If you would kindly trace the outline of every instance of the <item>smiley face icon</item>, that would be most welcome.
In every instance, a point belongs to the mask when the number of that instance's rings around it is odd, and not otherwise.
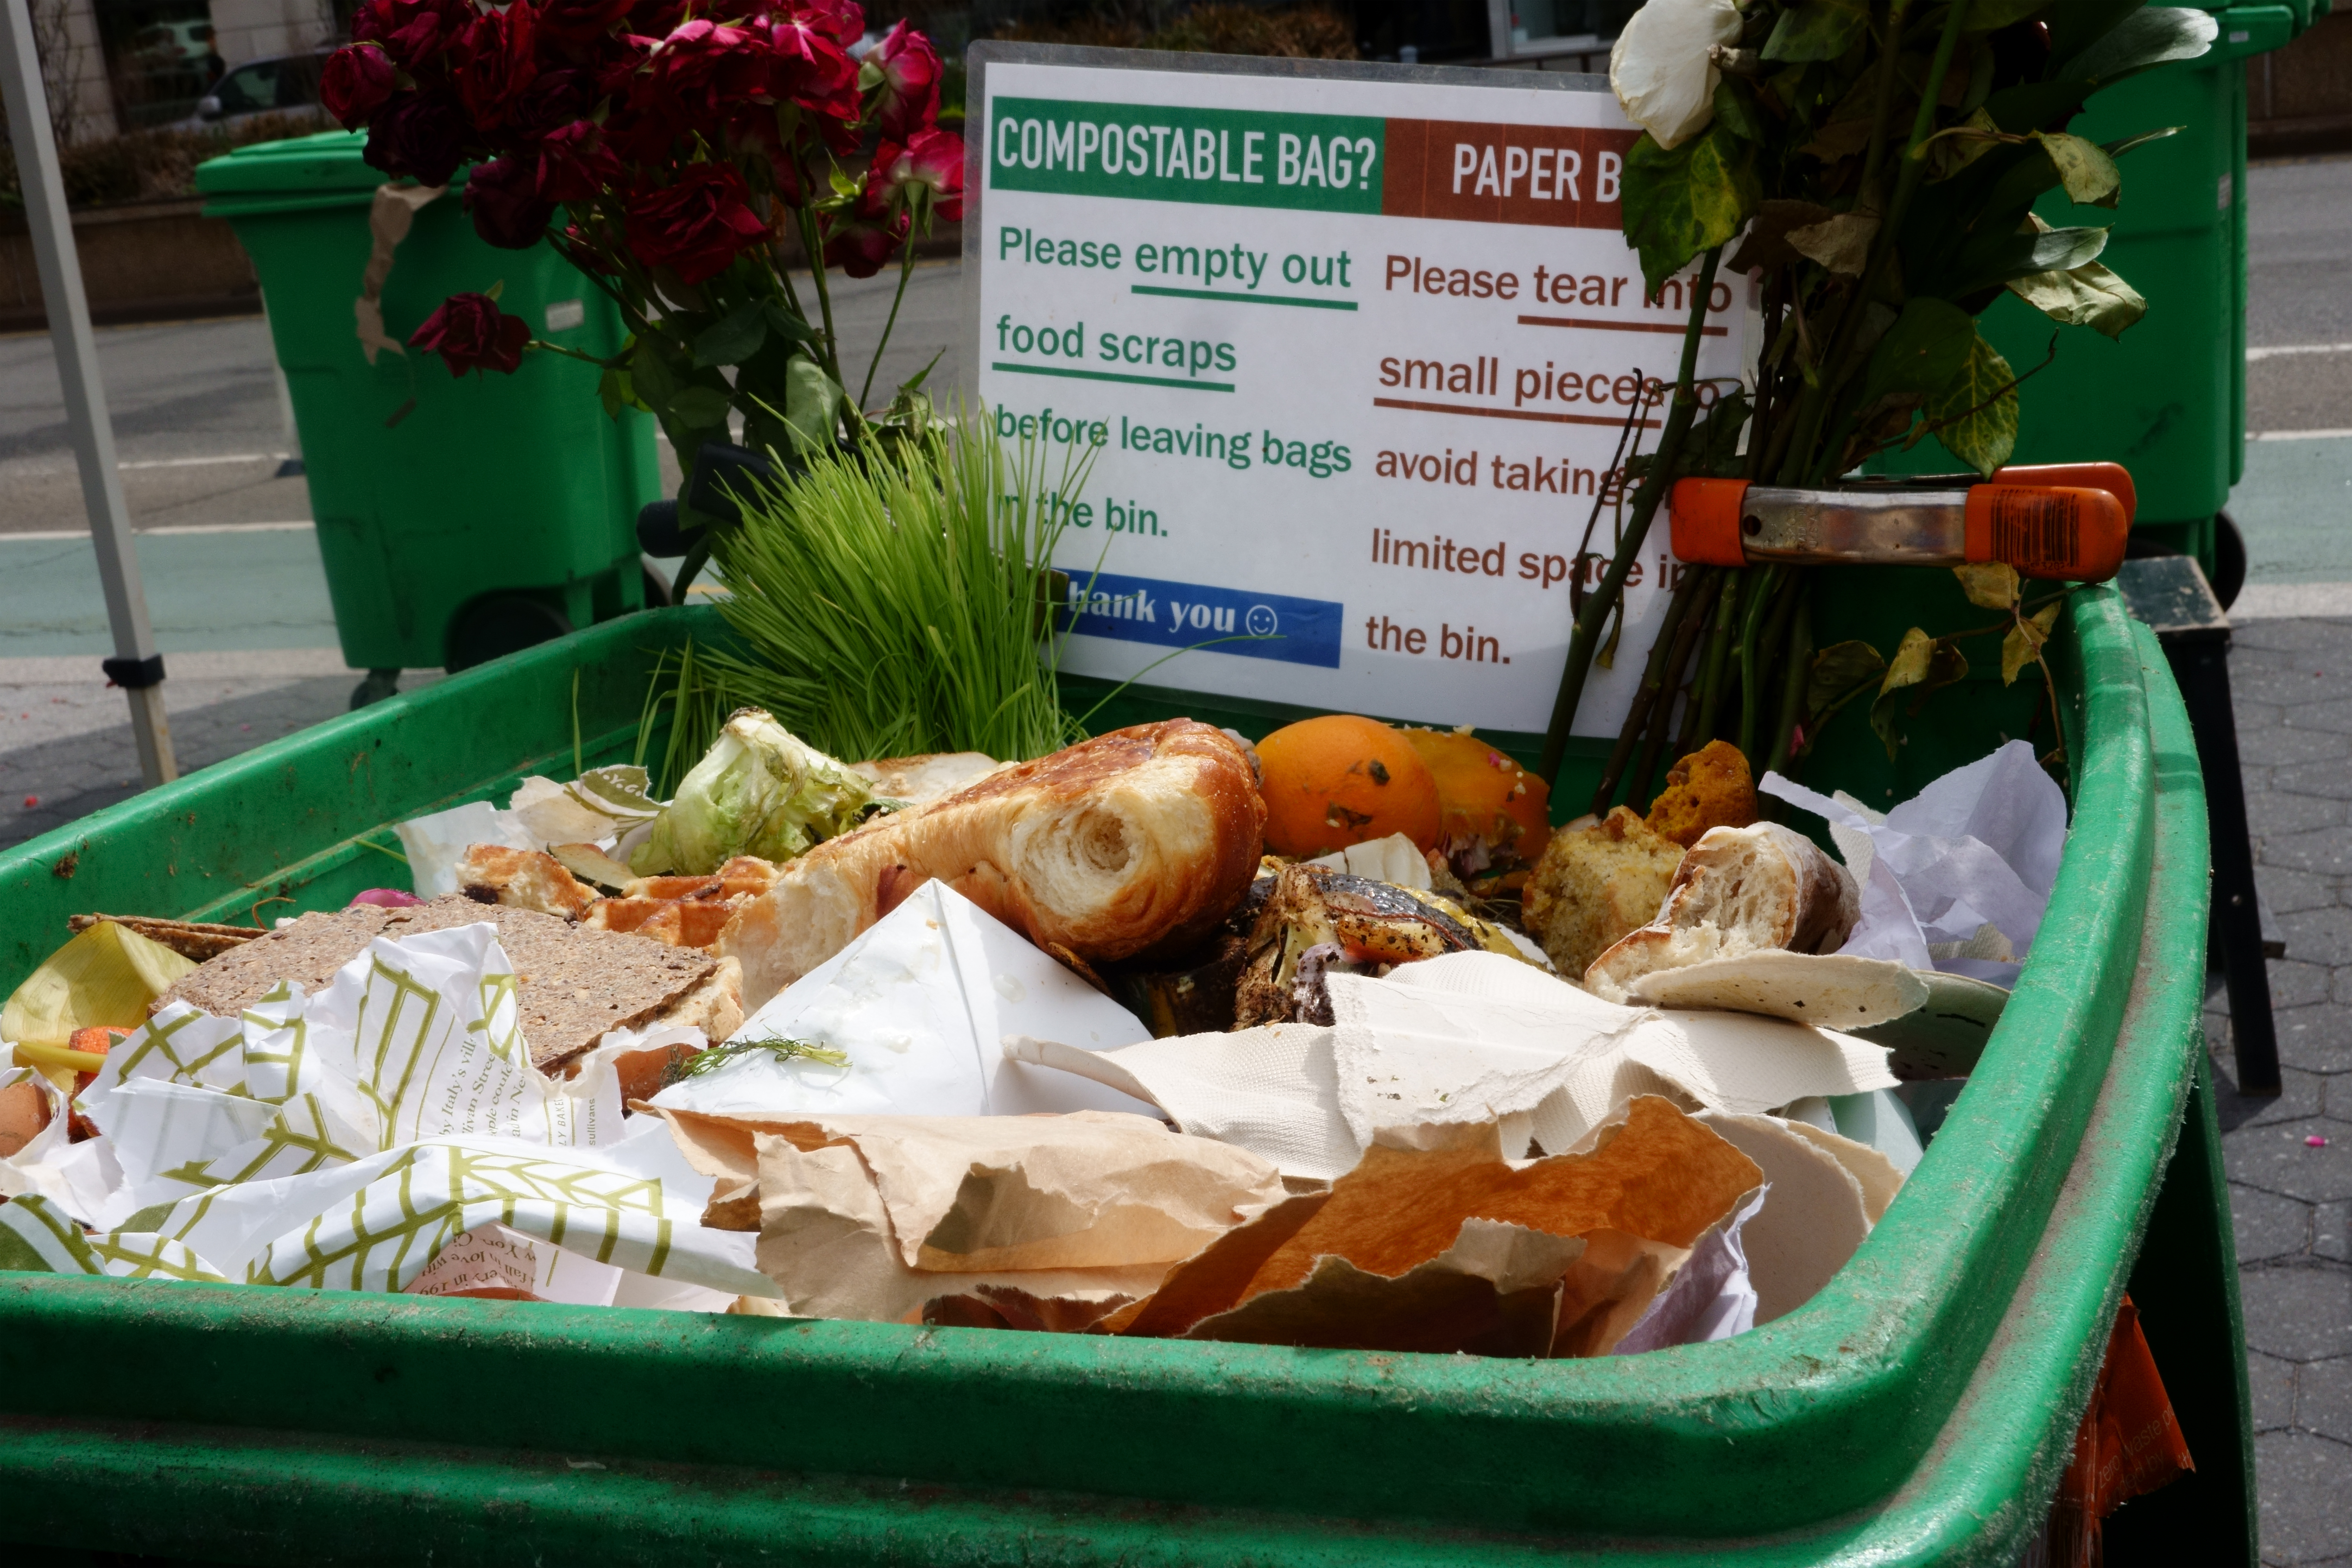
[[[1259,603],[1248,609],[1244,625],[1250,635],[1257,637],[1270,637],[1277,631],[1279,623],[1277,614],[1269,606]]]

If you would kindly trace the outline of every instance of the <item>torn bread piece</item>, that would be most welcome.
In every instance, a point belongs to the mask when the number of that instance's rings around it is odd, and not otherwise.
[[[1685,852],[1682,846],[1653,830],[1633,811],[1619,805],[1603,817],[1580,819],[1555,830],[1531,873],[1521,900],[1525,924],[1561,976],[1581,976],[1594,959],[1628,933],[1656,919]]]
[[[927,805],[975,782],[1003,764],[979,752],[923,754],[858,762],[847,764],[850,771],[871,782],[877,796],[915,806]]]
[[[1624,1000],[1634,1005],[1673,1009],[1706,1009],[1759,1014],[1833,1029],[1853,1030],[1906,1016],[1927,1004],[1930,988],[1918,973],[1896,961],[1850,955],[1803,953],[1769,949],[1705,960],[1681,967],[1657,970],[1638,976],[1625,988]]]
[[[1710,829],[1681,859],[1662,910],[1651,924],[1628,933],[1595,958],[1584,972],[1584,986],[1609,1000],[1624,1002],[1634,981],[1654,972],[1775,949],[1808,953],[1833,952],[1843,944],[1858,916],[1859,892],[1845,868],[1801,835],[1774,823]]]
[[[575,921],[585,915],[597,900],[593,889],[575,878],[561,861],[546,852],[478,842],[468,847],[457,864],[457,890],[475,902],[523,909]]]

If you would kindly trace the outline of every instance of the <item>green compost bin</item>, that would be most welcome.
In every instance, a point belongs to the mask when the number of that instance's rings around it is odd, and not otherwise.
[[[2042,1523],[2125,1289],[2135,1299],[2199,1468],[2110,1521],[2110,1560],[2255,1563],[2250,1425],[2225,1187],[2200,1023],[2208,857],[2200,780],[2182,707],[2155,641],[2104,587],[2076,594],[2052,647],[2074,773],[2073,828],[2041,937],[1979,1065],[1883,1223],[1807,1307],[1734,1340],[1622,1359],[1514,1362],[0,1273],[0,1539],[34,1546],[269,1563],[1349,1563],[2012,1564]],[[656,653],[725,636],[713,612],[665,609],[593,628],[274,742],[0,855],[0,989],[16,984],[88,910],[238,921],[339,904],[401,871],[376,848],[400,819],[510,791],[522,774],[630,759]],[[1912,573],[1891,616],[1948,591],[1949,574]],[[1983,752],[1999,737],[1961,707],[1954,750]],[[1880,628],[1826,602],[1824,622],[1843,635]],[[1888,599],[1884,580],[1855,577],[1856,602]]]
[[[373,249],[369,207],[385,176],[362,161],[364,135],[337,132],[238,149],[198,168],[207,215],[227,218],[255,264],[299,433],[321,556],[345,659],[373,672],[446,666],[454,669],[643,607],[647,589],[634,526],[639,509],[661,490],[652,420],[632,409],[614,421],[602,411],[595,366],[546,352],[528,353],[518,374],[451,376],[439,359],[413,350],[364,353],[353,314]],[[499,308],[526,321],[535,337],[602,357],[620,350],[625,331],[611,300],[544,243],[524,252],[494,248],[479,238],[462,206],[463,171],[447,193],[424,207],[396,250],[380,300],[386,335],[402,343],[448,295],[501,285]]]
[[[2020,436],[2014,463],[2117,461],[2132,474],[2139,500],[2135,527],[2159,546],[2195,555],[2215,582],[2243,574],[2242,545],[2218,537],[2216,523],[2243,470],[2247,278],[2245,59],[2286,45],[2313,22],[2313,0],[2210,7],[2220,32],[2207,55],[2154,69],[2100,92],[2065,129],[2096,142],[2110,143],[2154,128],[2179,127],[2178,134],[2132,149],[2121,161],[2122,195],[2114,211],[2072,205],[2062,189],[2049,193],[2036,210],[2053,226],[2112,226],[2102,261],[2146,297],[2149,312],[2116,340],[2057,324],[2005,291],[1981,316],[1983,334],[2020,374]],[[1916,471],[1951,467],[1949,458],[1931,442],[1887,469]]]

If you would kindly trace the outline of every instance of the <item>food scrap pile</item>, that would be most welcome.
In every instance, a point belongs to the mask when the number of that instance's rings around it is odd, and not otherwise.
[[[638,768],[604,767],[401,825],[411,883],[260,929],[92,911],[0,1013],[0,1267],[1075,1333],[1527,1357],[1625,1354],[1727,1337],[1799,1309],[1831,1280],[1887,1210],[1997,1017],[2053,881],[2066,805],[2022,745],[2005,748],[1883,816],[1749,771],[1720,741],[1679,761],[1654,805],[1551,826],[1546,785],[1478,736],[1328,715],[1248,740],[1186,719],[1112,731],[1026,763],[961,754],[843,763],[747,709],[663,802]],[[1759,812],[1760,793],[1822,817],[1839,854]]]

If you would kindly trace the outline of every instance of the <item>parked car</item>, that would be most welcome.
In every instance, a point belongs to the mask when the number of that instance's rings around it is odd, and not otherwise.
[[[324,116],[319,107],[320,74],[331,49],[256,59],[229,69],[197,103],[195,116],[180,123],[179,129],[199,129],[266,113],[282,114],[312,111]]]

